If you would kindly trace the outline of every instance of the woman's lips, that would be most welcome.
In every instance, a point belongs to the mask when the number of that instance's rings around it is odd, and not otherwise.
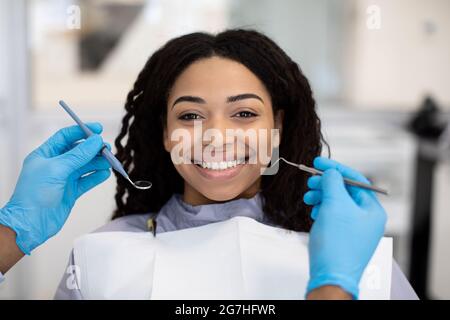
[[[236,176],[241,171],[245,164],[245,163],[241,164],[240,164],[235,167],[233,167],[221,170],[215,170],[204,168],[198,165],[193,164],[195,165],[193,166],[198,170],[201,175],[207,179],[220,180],[225,180],[230,179]]]

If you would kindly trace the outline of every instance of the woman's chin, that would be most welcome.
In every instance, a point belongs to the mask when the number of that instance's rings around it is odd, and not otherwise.
[[[206,190],[202,190],[201,193],[207,198],[213,201],[223,202],[224,201],[229,201],[235,198],[240,195],[243,191],[239,190],[238,191],[235,187],[233,191],[232,188],[227,187],[222,190],[220,188],[214,187],[217,189],[211,190],[212,189]]]
[[[199,185],[196,189],[205,197],[213,201],[223,202],[233,200],[240,197],[248,192],[250,197],[253,195],[251,190],[253,183],[249,183],[247,179],[246,181],[239,182],[226,184],[216,184],[212,185],[206,184]],[[252,179],[251,181],[256,181]]]

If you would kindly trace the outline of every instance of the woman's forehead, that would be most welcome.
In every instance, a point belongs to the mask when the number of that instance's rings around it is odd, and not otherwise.
[[[169,104],[174,102],[178,96],[187,95],[198,96],[207,100],[224,100],[229,96],[245,92],[257,94],[262,97],[264,101],[269,101],[269,95],[264,85],[255,74],[242,64],[229,59],[217,57],[212,57],[196,61],[184,70],[176,80],[169,95]]]

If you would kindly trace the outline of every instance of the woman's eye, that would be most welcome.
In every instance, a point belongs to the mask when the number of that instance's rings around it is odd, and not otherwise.
[[[183,120],[196,120],[201,118],[201,116],[197,114],[193,113],[187,113],[185,114],[180,116],[178,119]]]
[[[252,112],[248,111],[241,111],[236,114],[237,117],[241,117],[245,118],[252,117],[256,116],[256,114]]]

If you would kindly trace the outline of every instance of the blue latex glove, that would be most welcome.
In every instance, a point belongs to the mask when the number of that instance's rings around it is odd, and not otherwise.
[[[311,215],[314,220],[310,233],[309,246],[310,270],[310,277],[306,294],[316,288],[326,285],[337,285],[357,299],[359,292],[359,283],[364,270],[372,256],[384,232],[387,217],[383,208],[372,191],[344,184],[343,177],[366,183],[370,183],[363,175],[337,162],[327,158],[317,157],[314,161],[314,168],[325,171],[322,176],[313,176],[308,179],[308,186],[310,190],[304,196],[304,203],[314,206]]]
[[[103,146],[102,138],[98,134],[103,130],[99,122],[87,125],[95,134],[77,145],[78,141],[85,138],[83,131],[77,126],[68,127],[60,130],[42,145],[27,156],[25,160],[13,195],[4,208],[0,209],[0,224],[7,226],[16,232],[16,242],[21,251],[29,255],[31,251],[54,235],[61,229],[76,201],[81,195],[107,179],[110,175],[110,165],[99,153]]]

